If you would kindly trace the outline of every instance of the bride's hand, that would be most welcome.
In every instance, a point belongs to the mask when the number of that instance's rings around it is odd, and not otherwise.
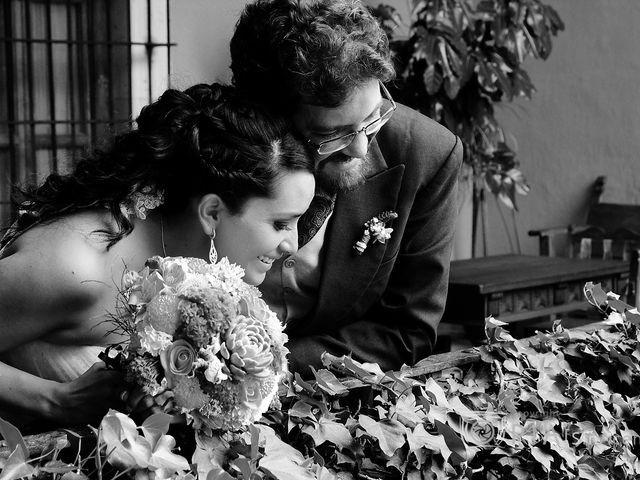
[[[57,423],[67,425],[76,425],[99,422],[107,412],[109,408],[116,408],[121,401],[119,397],[125,386],[122,374],[107,368],[103,362],[96,362],[86,372],[79,377],[69,382],[56,384],[50,397],[46,416],[51,420]]]
[[[137,424],[141,424],[149,416],[156,413],[167,412],[173,410],[173,401],[170,395],[167,395],[166,392],[153,397],[144,393],[140,388],[135,388],[122,393],[124,394],[121,397],[125,404],[125,412],[129,413]],[[186,419],[181,415],[172,415],[171,424],[181,423],[185,423]]]

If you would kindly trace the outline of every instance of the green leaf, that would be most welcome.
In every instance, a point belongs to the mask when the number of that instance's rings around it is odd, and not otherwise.
[[[23,449],[20,445],[16,445],[4,464],[1,472],[0,470],[0,480],[14,480],[26,477],[30,477],[34,474],[35,470],[32,466],[26,463],[27,458],[24,453]]]
[[[572,400],[563,394],[563,386],[554,378],[545,374],[540,374],[536,384],[538,395],[544,400],[550,402],[564,404],[568,404],[572,402]]]
[[[449,408],[449,403],[446,394],[442,388],[433,378],[429,377],[425,382],[424,389],[429,398],[431,398],[436,406]]]
[[[312,437],[316,446],[318,446],[328,441],[340,448],[348,448],[354,442],[350,432],[343,424],[333,421],[325,420],[322,417],[316,426],[307,425],[302,428],[302,431]]]
[[[152,445],[155,445],[161,437],[167,433],[168,431],[172,416],[165,413],[156,413],[146,418],[141,427],[143,434]]]
[[[551,463],[553,460],[553,456],[545,452],[539,447],[532,447],[531,452],[532,456],[541,464],[546,472],[551,472]]]
[[[416,405],[416,400],[414,394],[410,392],[397,398],[395,408],[392,409],[397,416],[399,421],[409,428],[413,428],[417,424],[423,422],[425,419],[425,413],[421,406]]]
[[[39,469],[42,471],[48,473],[59,474],[63,474],[77,469],[76,465],[63,462],[58,460],[48,462]]]
[[[561,437],[559,433],[554,430],[550,430],[543,435],[544,441],[546,441],[552,451],[556,452],[563,462],[573,469],[577,465],[578,459],[571,445],[566,440]]]
[[[426,88],[426,92],[430,95],[435,95],[438,91],[442,84],[443,78],[442,74],[436,64],[430,64],[425,71],[423,80]]]
[[[312,410],[313,406],[303,400],[299,400],[294,403],[294,405],[290,408],[288,413],[290,417],[305,419],[311,420],[314,424],[317,420]]]
[[[460,91],[461,85],[459,79],[455,75],[451,75],[444,78],[444,88],[447,95],[449,99],[455,99]]]
[[[369,435],[378,440],[379,445],[383,453],[389,457],[392,457],[396,449],[400,448],[405,442],[406,428],[399,422],[393,419],[389,419],[378,422],[368,416],[361,414],[358,418],[361,426]]]
[[[305,465],[305,458],[298,450],[282,441],[275,433],[273,429],[264,425],[256,424],[256,426],[260,431],[261,435],[265,440],[264,446],[265,450],[264,455],[259,462],[259,467],[265,470],[271,475],[279,480],[314,480],[315,476]]]
[[[350,373],[356,377],[366,381],[379,382],[385,375],[378,364],[372,363],[362,363],[355,360],[348,356],[344,356],[343,359],[344,366]]]
[[[435,424],[439,434],[443,436],[448,447],[451,451],[450,463],[453,465],[458,465],[466,461],[468,457],[465,445],[460,436],[449,426],[441,422],[436,420]]]
[[[584,289],[584,293],[589,303],[599,309],[607,305],[607,296],[600,284],[594,284],[591,282],[586,282]]]
[[[0,419],[0,435],[6,441],[7,445],[11,451],[15,450],[18,446],[24,458],[25,459],[29,458],[29,451],[23,438],[19,430],[13,425],[9,422],[1,418]]]
[[[319,387],[330,395],[335,396],[344,394],[348,392],[348,388],[343,385],[337,378],[334,374],[327,370],[326,369],[316,370],[312,367],[311,368],[315,377],[317,383]]]
[[[515,340],[510,333],[501,327],[509,324],[498,320],[491,316],[485,318],[485,333],[487,338],[490,345],[497,342],[513,341]]]
[[[582,463],[578,465],[579,478],[589,480],[607,480],[609,477],[608,473],[599,465],[595,462],[588,464]]]
[[[76,472],[67,472],[62,475],[61,480],[89,480],[89,479],[85,474]]]
[[[407,431],[407,440],[411,451],[415,453],[421,448],[425,448],[429,450],[442,455],[444,459],[448,461],[452,452],[448,446],[444,436],[440,434],[434,435],[426,431],[423,424],[418,424],[413,431]]]
[[[301,378],[298,372],[294,372],[295,383],[296,385],[308,393],[312,394],[316,391],[315,390],[312,384],[308,382],[307,382]]]

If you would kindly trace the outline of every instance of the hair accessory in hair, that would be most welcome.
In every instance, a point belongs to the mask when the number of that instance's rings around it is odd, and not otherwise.
[[[364,224],[364,231],[362,236],[353,247],[357,255],[361,255],[367,248],[372,237],[374,242],[378,242],[384,244],[390,237],[394,229],[386,227],[387,222],[391,221],[399,216],[395,211],[385,211],[373,217]]]
[[[127,202],[123,202],[121,205],[122,212],[127,215],[134,215],[141,220],[145,220],[148,212],[158,207],[164,203],[164,191],[158,190],[152,186],[145,186],[140,191],[136,191]]]

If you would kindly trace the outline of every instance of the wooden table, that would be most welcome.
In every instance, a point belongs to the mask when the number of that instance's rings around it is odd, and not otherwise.
[[[451,264],[448,298],[443,321],[463,325],[483,326],[485,317],[492,315],[502,321],[509,323],[585,308],[589,305],[583,295],[583,287],[586,282],[601,283],[604,290],[622,294],[629,277],[629,263],[624,261],[516,255],[501,255],[455,261]]]

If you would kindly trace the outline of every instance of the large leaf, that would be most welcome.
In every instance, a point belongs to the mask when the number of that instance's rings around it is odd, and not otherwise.
[[[553,456],[545,451],[538,447],[532,447],[531,452],[532,456],[541,464],[546,472],[551,472],[551,463],[553,460]]]
[[[348,430],[343,424],[333,421],[326,420],[322,417],[316,426],[307,425],[302,428],[302,431],[312,437],[316,446],[320,445],[327,441],[332,443],[342,449],[350,446],[353,442],[353,438]]]
[[[149,465],[155,469],[161,469],[170,473],[189,470],[189,462],[183,457],[172,452],[174,451],[175,445],[175,440],[172,436],[166,435],[162,435],[157,441],[153,448],[149,461]]]
[[[316,370],[312,368],[313,372],[318,386],[325,391],[330,395],[339,395],[347,393],[348,389],[339,381],[335,375],[326,369]]]
[[[430,64],[426,69],[423,78],[427,93],[430,95],[435,95],[439,90],[442,83],[443,78],[439,68],[436,64]]]
[[[443,436],[448,447],[451,451],[450,464],[457,465],[467,461],[468,457],[466,447],[460,436],[448,425],[442,422],[436,421],[435,424],[439,434]]]
[[[317,477],[305,466],[306,459],[298,450],[282,441],[276,434],[274,430],[264,425],[255,424],[260,431],[261,437],[264,437],[264,455],[259,462],[259,467],[267,472],[278,480],[313,480]]]
[[[425,430],[424,425],[420,424],[412,431],[407,431],[407,440],[411,451],[415,453],[421,448],[425,448],[434,452],[441,454],[446,461],[448,461],[452,453],[443,435],[440,434],[436,435],[430,433]]]
[[[143,433],[152,446],[164,435],[168,432],[172,416],[165,413],[155,413],[145,419],[141,427]]]
[[[563,385],[555,378],[545,374],[540,374],[540,375],[537,381],[537,391],[539,396],[546,401],[555,403],[568,404],[572,402],[572,400],[563,394]]]
[[[14,449],[6,461],[2,470],[0,473],[0,480],[13,480],[32,476],[35,471],[33,467],[26,462],[27,458],[24,454],[24,450],[17,444]]]
[[[360,424],[367,433],[378,440],[381,449],[386,456],[391,457],[397,449],[404,445],[405,441],[406,428],[398,421],[391,419],[383,420],[378,422],[362,413],[359,417]]]
[[[0,419],[0,435],[6,441],[7,445],[11,451],[15,450],[17,446],[21,451],[22,455],[25,459],[29,458],[29,451],[23,438],[19,430],[13,425],[9,422],[1,418]]]

